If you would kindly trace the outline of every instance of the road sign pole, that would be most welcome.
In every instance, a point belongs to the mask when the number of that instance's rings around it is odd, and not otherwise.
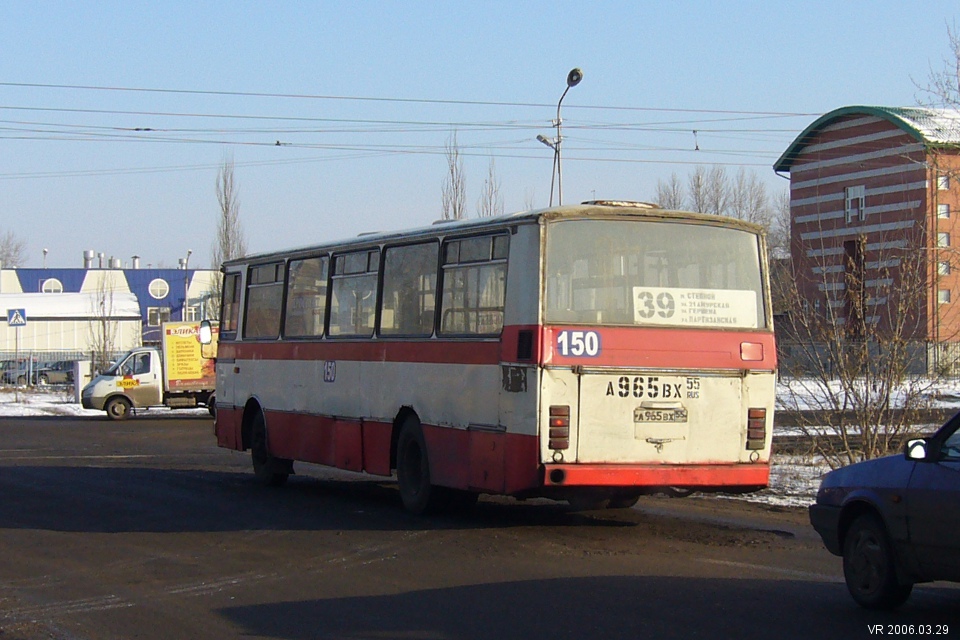
[[[18,376],[20,364],[19,353],[21,326],[17,325],[15,329],[15,362],[14,366],[15,376]],[[15,403],[19,404],[19,386],[18,381],[15,377],[14,381],[15,395]]]

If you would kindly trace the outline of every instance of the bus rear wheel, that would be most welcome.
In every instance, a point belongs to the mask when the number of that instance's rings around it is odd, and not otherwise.
[[[419,515],[435,513],[445,508],[449,503],[449,490],[431,484],[429,461],[425,441],[420,424],[416,419],[408,418],[401,429],[397,446],[397,473],[400,495],[404,506],[409,512]]]
[[[255,476],[263,484],[267,486],[278,487],[283,485],[287,482],[292,464],[289,460],[278,458],[272,455],[269,450],[265,422],[262,414],[258,412],[252,424],[251,439],[251,455]]]

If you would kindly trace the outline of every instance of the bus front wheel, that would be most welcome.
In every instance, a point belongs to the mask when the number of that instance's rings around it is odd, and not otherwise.
[[[416,419],[408,418],[401,429],[397,446],[397,473],[400,495],[405,508],[418,516],[442,510],[448,503],[448,492],[443,488],[431,484],[429,461],[425,441],[420,424]]]

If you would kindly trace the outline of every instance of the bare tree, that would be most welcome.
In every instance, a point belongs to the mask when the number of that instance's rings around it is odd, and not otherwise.
[[[707,185],[708,179],[706,169],[702,166],[698,165],[688,178],[688,193],[687,206],[694,211],[700,213],[707,213],[708,209],[708,189]]]
[[[923,335],[926,318],[924,311],[931,289],[922,238],[915,238],[903,247],[880,236],[862,237],[845,244],[840,266],[828,257],[818,258],[811,272],[778,281],[788,289],[775,297],[788,301],[789,309],[778,325],[781,377],[786,381],[785,392],[778,393],[778,404],[799,416],[798,428],[812,442],[813,450],[834,468],[897,451],[921,423],[920,412],[930,407],[931,389],[943,372],[926,370],[926,346]],[[811,301],[811,291],[821,292]]]
[[[240,200],[234,178],[234,163],[232,157],[226,157],[218,172],[216,180],[216,194],[219,207],[217,237],[212,247],[213,269],[219,269],[223,262],[246,255],[247,249],[246,239],[240,217]],[[219,317],[222,294],[222,276],[218,274],[211,291],[211,296],[208,300],[206,311],[207,317]]]
[[[500,183],[496,173],[495,161],[492,157],[488,166],[488,175],[484,182],[484,186],[477,204],[477,212],[479,217],[487,217],[500,215],[504,212],[504,208],[500,188]]]
[[[448,139],[445,145],[445,153],[447,164],[447,172],[442,187],[442,220],[458,220],[466,217],[466,207],[465,180],[462,160],[455,130]]]
[[[659,206],[665,209],[674,210],[679,210],[684,208],[684,203],[685,199],[683,186],[677,174],[673,173],[668,181],[658,180],[656,201]]]
[[[790,196],[787,190],[778,191],[772,204],[773,216],[772,221],[767,228],[768,244],[771,256],[775,258],[788,257],[790,253],[791,232],[790,225]]]
[[[0,266],[7,268],[13,268],[22,267],[27,260],[26,243],[24,240],[19,238],[11,231],[7,231],[4,235],[0,236]]]
[[[955,25],[952,29],[948,26],[947,30],[950,52],[942,62],[942,68],[938,70],[931,68],[927,84],[919,87],[926,98],[919,101],[926,106],[960,110],[960,34]]]
[[[119,331],[119,324],[114,318],[114,290],[112,281],[107,272],[99,272],[100,279],[93,299],[91,313],[92,317],[89,328],[92,353],[92,365],[95,371],[104,371],[110,364],[111,358],[117,350],[117,343]]]
[[[775,211],[770,202],[765,185],[759,178],[755,172],[747,172],[741,168],[730,188],[726,215],[739,219],[763,225],[767,229],[771,228]]]
[[[524,210],[533,210],[535,207],[535,199],[534,195],[535,193],[532,188],[527,188],[529,189],[525,189],[524,202]]]
[[[726,215],[730,190],[725,170],[722,166],[714,165],[707,176],[705,187],[705,208],[703,212],[714,215]]]

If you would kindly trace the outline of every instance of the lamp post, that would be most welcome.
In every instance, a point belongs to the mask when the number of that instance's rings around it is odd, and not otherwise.
[[[551,176],[551,183],[550,206],[552,206],[554,186],[554,176],[556,176],[558,196],[558,205],[562,205],[562,182],[561,151],[562,137],[561,128],[562,124],[561,111],[562,102],[570,88],[579,84],[583,77],[583,72],[578,68],[574,68],[568,73],[567,80],[567,85],[558,102],[556,119],[552,122],[556,128],[556,137],[551,140],[542,135],[537,135],[537,140],[554,150],[554,159],[553,168]]]
[[[188,298],[189,294],[189,285],[190,281],[189,274],[189,260],[192,253],[192,249],[188,249],[184,263],[185,277],[184,294],[184,301],[182,315],[182,320],[187,321]]]

